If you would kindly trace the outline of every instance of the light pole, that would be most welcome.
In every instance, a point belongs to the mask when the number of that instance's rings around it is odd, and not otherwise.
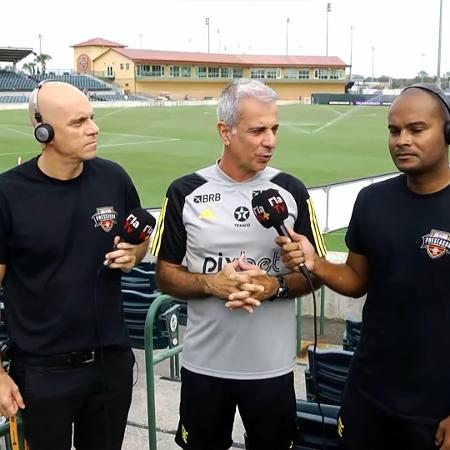
[[[141,33],[138,34],[139,42],[139,48],[142,49],[142,40],[143,34]]]
[[[206,17],[205,22],[205,23],[207,26],[207,45],[208,53],[210,53],[210,28],[209,17]]]
[[[422,61],[421,76],[421,80],[422,84],[424,80],[424,72],[425,74],[424,65],[424,61],[425,53],[421,53]]]
[[[374,81],[374,59],[375,47],[373,46],[371,47],[372,55],[372,84]]]
[[[328,32],[329,16],[329,12],[331,12],[331,3],[327,3],[326,10],[326,56],[328,56]]]
[[[353,45],[353,33],[355,28],[356,27],[352,26],[350,28],[351,33],[350,46],[350,68],[349,77],[349,81],[351,81],[352,77],[352,63]]]
[[[441,68],[440,70],[441,62],[441,49],[442,29],[442,16],[443,4],[442,0],[440,0],[440,6],[439,23],[439,27],[438,48],[438,52],[437,73],[436,84],[440,89],[441,85],[441,74],[440,76]]]
[[[218,39],[218,52],[220,55],[221,51],[221,47],[220,34],[220,29],[217,29]]]
[[[290,18],[286,18],[286,57],[288,54],[289,38],[288,30],[290,21]]]
[[[38,35],[39,43],[39,54],[42,54],[42,40],[43,36],[40,34]]]

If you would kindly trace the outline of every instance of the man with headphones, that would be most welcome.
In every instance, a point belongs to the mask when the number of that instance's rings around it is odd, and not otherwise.
[[[449,103],[444,93],[433,85],[417,84],[406,88],[391,106],[388,119],[389,138],[388,143],[391,156],[401,175],[366,187],[358,195],[346,237],[349,254],[345,264],[333,264],[317,256],[305,236],[291,232],[291,240],[280,236],[277,240],[282,247],[282,261],[294,271],[303,260],[313,274],[332,289],[344,295],[356,297],[366,294],[360,343],[353,358],[339,419],[338,432],[342,439],[342,448],[346,450],[413,450],[450,449],[450,177],[448,150],[450,142]]]
[[[92,108],[84,93],[67,83],[45,81],[39,84],[30,96],[29,111],[35,137],[42,147],[40,155],[0,175],[0,278],[4,291],[6,320],[11,340],[11,367],[9,375],[0,368],[0,415],[13,416],[19,408],[23,410],[25,436],[32,450],[70,450],[73,440],[76,450],[120,450],[131,400],[134,358],[123,318],[121,292],[121,271],[129,271],[144,256],[148,244],[133,245],[119,241],[119,231],[129,212],[140,205],[139,197],[131,180],[122,168],[113,162],[96,157],[98,128],[93,119]],[[107,268],[102,264],[105,258],[110,262]]]

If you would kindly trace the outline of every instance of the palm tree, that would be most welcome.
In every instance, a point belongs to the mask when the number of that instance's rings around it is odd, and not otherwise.
[[[44,73],[46,72],[46,63],[50,60],[52,59],[50,55],[40,53],[42,54],[36,55],[35,59],[35,63],[40,65],[41,67],[41,72]]]
[[[28,72],[30,75],[34,75],[35,73],[35,71],[36,63],[32,62],[27,63],[23,64],[22,68],[23,70]]]

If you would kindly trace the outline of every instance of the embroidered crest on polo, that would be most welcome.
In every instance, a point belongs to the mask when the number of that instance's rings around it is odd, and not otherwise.
[[[450,253],[450,232],[436,230],[432,229],[430,233],[426,235],[422,236],[422,243],[421,248],[426,249],[429,256],[433,259],[438,258],[442,256],[446,253]]]
[[[96,213],[90,217],[94,220],[95,228],[100,226],[105,232],[109,232],[117,222],[118,213],[115,211],[113,206],[107,206],[103,207],[98,207]]]

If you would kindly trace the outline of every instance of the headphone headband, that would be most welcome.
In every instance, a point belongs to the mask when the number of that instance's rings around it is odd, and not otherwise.
[[[54,80],[48,79],[40,81],[31,94],[32,96],[31,105],[32,103],[33,113],[34,117],[38,123],[42,123],[43,120],[38,107],[38,93],[44,84],[51,82],[56,80]]]
[[[438,98],[445,107],[448,112],[450,113],[450,103],[444,91],[435,85],[434,84],[426,83],[416,83],[412,85],[405,88],[402,92],[402,93],[409,89],[413,88],[417,88],[428,92],[432,94]]]
[[[435,85],[427,83],[417,83],[412,85],[405,88],[402,93],[408,89],[415,88],[423,90],[428,92],[437,97],[440,102],[445,108],[450,116],[450,102],[445,93],[445,92]],[[443,131],[445,141],[447,145],[450,145],[450,120],[445,120]]]

